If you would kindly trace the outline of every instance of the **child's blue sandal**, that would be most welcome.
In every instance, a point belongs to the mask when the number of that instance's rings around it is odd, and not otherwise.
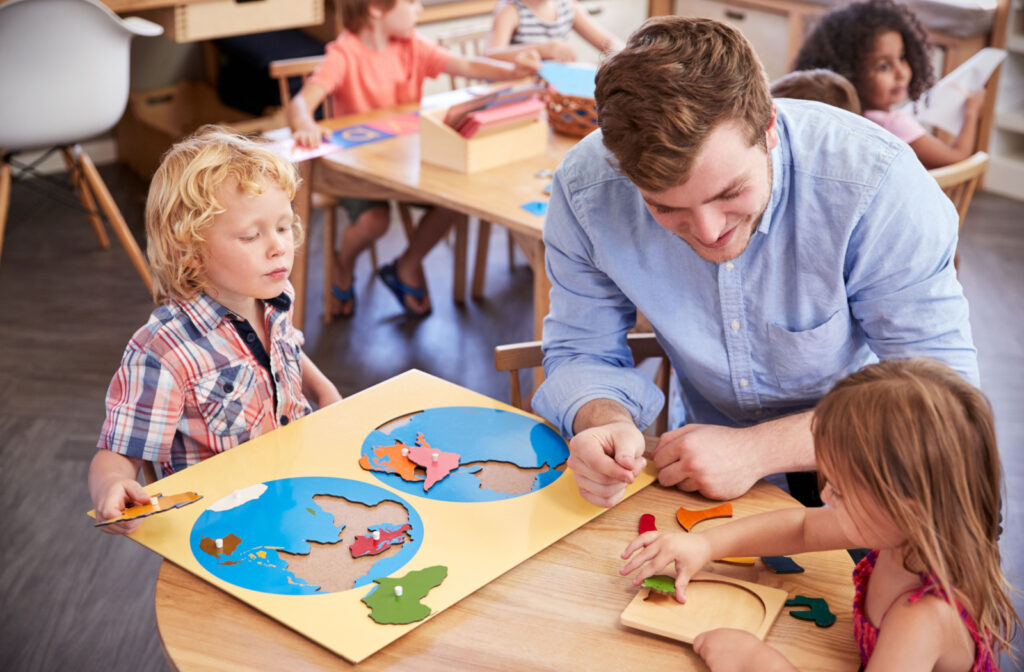
[[[407,315],[414,317],[425,317],[431,313],[431,309],[419,312],[411,308],[406,302],[406,295],[415,299],[423,299],[426,295],[425,288],[417,288],[411,287],[401,282],[397,275],[395,260],[392,262],[383,266],[379,269],[378,274],[381,279],[394,295]]]
[[[355,298],[354,286],[346,290],[342,290],[338,287],[332,284],[331,289],[331,295],[343,305],[351,301],[351,309],[346,312],[343,307],[342,311],[332,312],[332,318],[350,318],[354,315],[355,309]]]

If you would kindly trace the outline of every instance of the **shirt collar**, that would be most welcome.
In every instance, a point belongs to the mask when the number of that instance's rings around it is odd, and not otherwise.
[[[242,318],[216,301],[205,292],[201,292],[190,300],[175,300],[174,303],[190,318],[202,335],[212,331],[225,320],[241,320]],[[287,290],[276,297],[266,300],[264,303],[280,313],[287,314],[292,304],[292,297]]]
[[[785,182],[785,173],[783,169],[784,164],[789,163],[788,146],[788,135],[786,131],[783,116],[780,111],[777,117],[778,144],[769,152],[770,166],[772,173],[772,184],[770,198],[757,229],[758,233],[767,234],[769,231],[776,212],[785,201],[788,186]]]

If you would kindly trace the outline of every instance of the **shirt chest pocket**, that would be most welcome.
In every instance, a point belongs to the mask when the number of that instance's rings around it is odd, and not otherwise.
[[[204,376],[196,383],[194,390],[198,409],[210,432],[221,437],[229,437],[248,432],[261,421],[266,412],[258,391],[259,379],[251,367],[245,364],[237,364],[224,367]]]
[[[773,323],[768,325],[771,365],[775,372],[781,390],[788,393],[803,392],[815,397],[822,396],[834,383],[836,373],[844,370],[859,346],[851,332],[852,326],[848,310],[840,309],[822,323],[810,329],[794,331]]]

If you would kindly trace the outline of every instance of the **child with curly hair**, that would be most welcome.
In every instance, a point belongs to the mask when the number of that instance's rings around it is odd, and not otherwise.
[[[930,47],[923,27],[910,9],[891,0],[866,0],[837,9],[825,14],[799,50],[794,67],[797,71],[824,67],[849,79],[857,90],[864,116],[878,123],[911,146],[924,166],[929,169],[949,165],[972,155],[977,138],[979,117],[984,98],[984,91],[974,92],[967,98],[963,126],[951,146],[930,133],[907,112],[898,108],[908,101],[916,101],[935,82],[929,57]]]

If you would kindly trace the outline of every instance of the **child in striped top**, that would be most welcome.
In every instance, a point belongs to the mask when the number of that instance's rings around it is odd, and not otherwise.
[[[153,178],[146,205],[147,251],[154,278],[154,300],[160,305],[130,340],[107,392],[105,419],[87,480],[98,520],[116,518],[130,503],[149,503],[149,496],[136,480],[144,461],[151,462],[158,477],[175,472],[311,413],[310,401],[322,407],[341,399],[337,389],[302,352],[302,334],[292,325],[292,288],[288,279],[303,230],[291,207],[298,178],[293,164],[258,143],[215,127],[206,127],[168,150]],[[139,521],[103,525],[102,531],[121,535],[138,527]]]
[[[589,43],[603,53],[614,53],[623,47],[622,41],[607,31],[590,17],[587,11],[574,0],[499,0],[494,13],[494,21],[485,52],[488,56],[506,59],[513,57],[520,51],[532,48],[537,49],[543,59],[564,62],[576,61],[576,52],[566,40],[571,31],[575,30]]]

